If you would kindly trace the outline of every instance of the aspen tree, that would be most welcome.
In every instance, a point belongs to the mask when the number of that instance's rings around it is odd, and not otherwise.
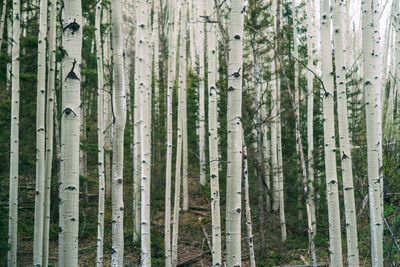
[[[343,266],[342,257],[341,233],[340,226],[339,196],[338,194],[338,184],[336,168],[336,149],[334,123],[334,82],[332,60],[331,29],[330,23],[329,0],[321,0],[320,12],[321,18],[321,35],[323,91],[323,116],[325,164],[327,195],[328,212],[329,226],[330,262],[332,266]]]
[[[370,223],[371,237],[371,262],[373,267],[378,267],[383,266],[383,239],[382,234],[383,224],[381,211],[382,211],[381,193],[383,180],[381,176],[379,148],[380,144],[379,132],[378,128],[382,126],[379,124],[380,108],[380,100],[378,95],[381,90],[380,71],[380,65],[379,58],[380,54],[379,39],[379,4],[372,0],[366,0],[361,3],[362,13],[362,42],[363,64],[363,82],[365,102],[366,118],[367,144],[368,171]]]
[[[96,48],[97,70],[98,87],[97,92],[97,123],[98,145],[98,180],[99,186],[98,190],[99,194],[98,205],[97,237],[97,243],[96,266],[101,267],[103,264],[103,253],[104,231],[104,223],[105,201],[105,188],[104,165],[104,137],[103,133],[104,129],[104,95],[103,60],[103,56],[101,42],[101,24],[102,0],[96,3],[95,26],[95,42]]]
[[[11,120],[10,143],[10,173],[9,196],[9,225],[8,242],[9,246],[8,257],[8,267],[17,267],[17,245],[18,237],[17,239],[18,217],[18,194],[19,150],[19,115],[20,83],[19,79],[20,65],[20,37],[21,33],[20,22],[20,0],[14,0],[12,8],[12,38],[10,34],[8,37],[12,45],[11,52],[11,107]]]
[[[12,63],[10,62],[8,62],[6,68],[6,84],[7,90],[11,90],[11,81]],[[13,36],[12,27],[12,23],[11,16],[8,16],[7,19],[7,39],[8,39]],[[12,46],[13,42],[9,41],[8,40],[7,50],[7,54],[9,57],[10,59],[12,56]]]
[[[3,0],[3,5],[2,12],[0,20],[0,50],[3,42],[4,28],[6,20],[7,6],[7,0]]]
[[[172,106],[173,90],[175,82],[175,73],[177,57],[178,27],[179,14],[176,1],[169,1],[169,17],[168,28],[169,34],[168,43],[169,41],[168,67],[167,104],[167,151],[166,174],[165,208],[165,234],[164,238],[165,250],[165,263],[166,267],[172,266],[171,236],[171,183],[172,161],[172,140],[173,136],[172,119]],[[178,125],[179,127],[179,120]]]
[[[271,126],[271,155],[272,177],[272,211],[278,211],[279,207],[279,198],[278,183],[279,185],[278,176],[278,159],[277,152],[278,154],[277,147],[277,118],[278,114],[277,103],[277,72],[276,74],[277,64],[276,55],[273,56],[273,61],[271,65],[271,72],[273,76],[271,83],[271,103],[272,107],[271,114],[272,119]],[[277,6],[277,0],[272,0],[271,12],[276,12]],[[273,19],[273,31],[277,30],[276,29],[277,20],[275,16]],[[276,45],[276,41],[274,41],[274,45]]]
[[[227,173],[226,230],[227,266],[241,266],[241,174],[242,152],[242,121],[241,116],[242,94],[243,40],[244,36],[243,32],[244,20],[244,4],[243,0],[232,0],[230,15],[229,30],[229,50],[228,79],[227,129]]]
[[[50,216],[50,202],[52,170],[53,148],[54,120],[54,109],[55,87],[56,56],[56,30],[57,8],[57,0],[49,0],[49,18],[48,49],[48,70],[47,91],[46,118],[46,159],[44,193],[44,211],[43,234],[43,254],[42,267],[48,267],[49,247],[49,238]]]
[[[345,42],[345,28],[343,16],[346,16],[345,7],[342,1],[334,0],[332,3],[332,20],[333,22],[335,61],[337,97],[337,112],[339,128],[339,139],[341,155],[341,159],[343,186],[344,205],[345,211],[348,260],[348,266],[359,266],[357,231],[356,215],[354,195],[354,191],[350,145],[348,122],[347,100],[346,87],[346,66],[345,59],[346,53]]]
[[[283,173],[282,150],[282,136],[281,131],[282,133],[281,120],[281,81],[279,75],[277,77],[277,100],[276,104],[278,112],[276,120],[277,122],[276,130],[277,132],[277,162],[278,182],[279,204],[279,210],[281,230],[281,238],[284,242],[287,238],[286,227],[285,211],[284,200],[284,178]],[[282,18],[282,10],[281,1],[277,0],[276,21],[276,31],[279,37],[280,31],[280,26]],[[277,43],[276,53],[277,51],[277,58],[280,54],[280,41],[278,38]],[[281,63],[279,57],[279,63]]]
[[[141,72],[138,71],[140,68],[139,64],[141,64],[140,54],[138,52],[139,45],[141,40],[139,34],[137,25],[136,27],[135,50],[135,76],[134,80],[135,84],[134,99],[134,141],[133,164],[134,168],[133,187],[133,212],[134,216],[133,221],[134,225],[133,236],[133,242],[138,241],[140,236],[141,222],[141,208],[140,204],[141,190],[141,134],[140,108],[141,102],[140,95],[140,89],[139,91],[141,76]],[[140,1],[136,1],[135,12],[137,16],[139,2]],[[136,24],[138,23],[136,17]]]
[[[154,61],[153,69],[155,85],[154,91],[155,109],[156,114],[158,114],[159,110],[159,44],[160,40],[159,39],[159,19],[161,8],[160,4],[161,6],[160,0],[153,0],[153,18],[152,31],[153,53],[154,57],[153,61]]]
[[[198,54],[199,60],[199,75],[200,79],[199,84],[199,129],[198,133],[199,135],[199,146],[200,168],[200,184],[205,187],[206,184],[206,166],[205,159],[206,161],[205,152],[205,102],[204,90],[205,82],[204,84],[205,76],[204,51],[204,24],[200,21],[200,17],[204,16],[204,0],[196,0],[197,8],[196,27],[196,46]]]
[[[44,200],[45,194],[44,190],[45,170],[45,138],[46,134],[45,127],[46,87],[46,51],[47,29],[47,0],[40,0],[39,23],[38,52],[37,88],[37,100],[36,123],[36,178],[35,201],[34,237],[33,252],[33,266],[42,265],[43,241],[43,231],[44,209]]]
[[[255,107],[257,111],[255,115],[256,129],[256,140],[257,162],[256,168],[257,174],[258,200],[259,216],[260,245],[261,252],[263,255],[265,248],[264,220],[264,208],[263,193],[262,162],[263,158],[262,153],[262,134],[260,113],[259,109],[260,103],[260,97],[259,74],[257,58],[257,53],[255,41],[255,32],[252,36],[251,43],[253,59],[253,73],[254,95],[254,99]]]
[[[309,191],[308,200],[310,208],[311,221],[314,235],[315,235],[317,230],[316,227],[315,202],[314,189],[314,132],[313,128],[314,128],[313,122],[314,118],[314,93],[313,80],[314,62],[314,46],[315,35],[313,19],[314,14],[313,1],[307,1],[306,5],[307,19],[306,17],[307,31],[307,98],[307,137],[308,151],[307,155],[308,169],[308,183]]]
[[[186,78],[187,48],[186,50],[187,42],[187,29],[186,31],[188,1],[181,1],[184,6],[181,12],[185,12],[185,14],[181,14],[181,28],[179,54],[179,75],[182,75],[182,79],[180,79],[179,83],[182,87],[182,142],[183,147],[182,156],[182,192],[183,200],[182,211],[189,211],[189,204],[188,181],[188,144],[187,121],[187,99]],[[204,26],[203,24],[200,25]]]
[[[217,67],[218,48],[217,37],[217,28],[216,23],[206,23],[207,43],[208,69],[208,124],[209,148],[210,170],[211,209],[212,225],[212,262],[213,266],[222,266],[221,241],[220,195],[219,184],[219,166],[218,143],[218,124],[217,120],[218,108],[218,98],[217,84],[216,86],[218,72]],[[206,13],[212,21],[216,19],[209,14],[213,14],[214,8],[214,1],[206,1]]]
[[[137,50],[139,61],[137,72],[139,74],[138,78],[140,99],[140,114],[141,158],[141,243],[141,263],[143,267],[151,266],[150,219],[150,201],[151,163],[151,89],[151,32],[150,15],[151,13],[149,0],[138,0],[138,8],[136,8],[137,16],[137,35],[139,43]]]
[[[122,41],[122,17],[121,0],[111,1],[111,22],[112,36],[113,70],[113,108],[115,116],[113,119],[113,129],[112,144],[113,148],[112,163],[112,235],[111,262],[111,266],[123,266],[124,254],[124,243],[123,220],[124,211],[123,194],[123,168],[124,146],[124,132],[126,121],[126,97],[124,75],[124,55]]]
[[[186,13],[186,0],[182,0],[179,2],[180,8],[180,33],[179,52],[178,95],[178,116],[177,141],[175,187],[174,207],[173,222],[172,245],[172,266],[177,266],[178,254],[179,221],[180,200],[181,182],[181,168],[184,147],[185,128],[184,124],[186,123],[184,120],[185,112],[186,82]]]
[[[245,142],[244,135],[244,131],[242,128],[242,133],[243,155],[243,161],[242,165],[243,179],[243,196],[245,204],[245,212],[247,236],[248,245],[250,262],[250,267],[256,267],[254,247],[254,237],[252,231],[251,211],[250,206],[249,192],[248,173],[247,152],[247,148]]]
[[[78,266],[78,236],[79,214],[79,148],[80,138],[79,134],[80,128],[80,72],[82,41],[82,12],[80,0],[72,0],[64,3],[64,9],[63,42],[64,55],[62,59],[62,80],[63,84],[62,101],[61,128],[61,182],[59,186],[60,194],[60,203],[59,249],[58,266],[73,267]]]

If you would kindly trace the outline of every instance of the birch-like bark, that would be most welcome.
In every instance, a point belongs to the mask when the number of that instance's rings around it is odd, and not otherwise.
[[[154,62],[153,68],[154,82],[154,101],[155,115],[157,115],[159,111],[159,104],[160,106],[159,99],[159,65],[159,57],[160,59],[159,52],[159,18],[161,9],[160,4],[160,0],[153,0],[153,18],[152,35]]]
[[[46,51],[47,29],[47,0],[40,0],[39,21],[38,52],[37,86],[37,98],[36,121],[36,178],[35,201],[34,228],[33,259],[33,266],[39,266],[42,264],[43,242],[44,201],[45,193],[44,187],[45,175],[45,139],[46,135],[45,124],[46,90]]]
[[[362,13],[362,35],[363,69],[364,74],[363,81],[365,102],[366,118],[367,144],[368,169],[369,199],[371,242],[371,262],[373,267],[378,267],[383,266],[383,245],[382,234],[383,224],[382,217],[381,196],[383,179],[381,178],[379,149],[380,143],[378,128],[382,125],[379,125],[380,107],[380,100],[376,92],[381,91],[380,70],[380,65],[379,58],[380,54],[379,41],[379,17],[378,4],[372,0],[366,0],[361,3]]]
[[[277,72],[276,74],[277,64],[276,55],[273,56],[273,61],[271,65],[271,72],[273,76],[271,83],[271,103],[272,107],[271,114],[272,121],[271,122],[271,155],[272,177],[272,211],[278,211],[279,207],[279,195],[278,186],[279,182],[278,180],[279,176],[278,174],[277,137],[277,118],[278,114],[277,103]],[[271,13],[275,14],[277,6],[276,0],[272,0]],[[275,16],[273,19],[273,31],[277,30],[276,29],[277,19]],[[274,41],[274,45],[276,45],[276,41]]]
[[[338,183],[336,167],[336,151],[334,119],[334,82],[332,60],[331,27],[329,18],[330,14],[329,0],[321,0],[320,4],[321,26],[322,69],[323,85],[322,99],[323,103],[323,116],[324,138],[325,167],[326,179],[328,212],[329,226],[329,242],[330,262],[333,267],[343,265],[342,257],[342,253],[340,219],[339,202]]]
[[[244,14],[243,10],[244,4],[243,0],[232,0],[229,27],[229,45],[228,84],[227,127],[227,167],[226,228],[227,266],[241,266],[241,178],[242,148],[242,114],[241,109],[242,101],[243,39]]]
[[[121,0],[116,0],[111,2],[111,18],[112,40],[113,72],[113,85],[112,104],[115,117],[113,119],[113,129],[112,144],[113,148],[112,163],[112,237],[111,260],[111,267],[123,266],[124,254],[124,242],[123,219],[124,214],[123,191],[123,179],[124,145],[124,132],[126,121],[126,97],[124,71],[124,56],[122,40],[123,39],[122,28],[122,17]]]
[[[254,248],[254,238],[252,230],[251,212],[250,205],[249,192],[248,173],[247,152],[247,148],[245,142],[244,135],[244,131],[242,128],[242,133],[243,157],[242,161],[243,161],[242,165],[243,185],[243,196],[245,204],[245,215],[246,221],[247,239],[249,252],[250,266],[251,267],[256,267],[255,255]]]
[[[178,74],[179,78],[178,83],[178,117],[177,140],[176,165],[175,184],[174,209],[173,220],[172,247],[172,266],[177,266],[178,254],[179,221],[180,200],[181,188],[181,167],[183,155],[182,153],[184,142],[184,114],[185,103],[186,83],[186,66],[185,62],[186,48],[186,6],[185,1],[181,0],[179,3],[180,7],[180,32],[179,55],[179,70]]]
[[[111,86],[112,80],[111,76],[112,72],[111,51],[111,28],[112,27],[108,26],[104,31],[103,53],[104,69],[104,93],[103,98],[104,96],[104,128],[105,126],[104,135],[105,165],[105,193],[107,200],[111,195],[111,152],[112,121],[111,98]],[[102,23],[103,25],[110,25],[110,10],[108,5],[103,6]]]
[[[346,83],[346,65],[345,58],[346,54],[345,41],[345,26],[343,17],[346,16],[345,7],[342,1],[334,0],[332,3],[332,17],[334,37],[335,65],[337,96],[337,112],[339,128],[339,140],[341,156],[340,157],[341,161],[343,185],[343,190],[346,226],[348,265],[351,266],[359,266],[358,240],[357,235],[356,210],[355,207],[354,191],[351,154],[350,145],[347,102]]]
[[[188,144],[187,121],[187,98],[186,79],[187,51],[186,47],[187,43],[187,32],[186,28],[187,18],[187,1],[182,1],[182,5],[185,5],[181,12],[181,21],[180,45],[179,48],[179,75],[182,75],[182,79],[180,79],[179,83],[182,87],[182,136],[183,140],[182,163],[182,195],[183,199],[182,210],[187,212],[189,209],[189,203],[188,180]],[[205,25],[201,24],[203,27]],[[205,157],[205,151],[204,154]]]
[[[138,0],[138,8],[136,8],[137,16],[137,36],[139,44],[137,48],[137,53],[139,58],[139,62],[137,70],[138,76],[140,100],[140,117],[141,157],[141,263],[143,267],[151,266],[151,252],[150,229],[151,224],[150,217],[150,199],[151,165],[151,111],[152,113],[151,102],[152,93],[151,84],[151,74],[152,70],[151,57],[151,24],[150,20],[151,10],[150,2],[146,0]]]
[[[49,247],[49,239],[50,217],[50,206],[51,185],[53,154],[53,145],[54,123],[54,107],[55,85],[56,55],[56,30],[57,8],[57,0],[50,0],[49,3],[49,24],[48,43],[48,69],[47,92],[46,117],[46,167],[45,172],[44,211],[43,234],[43,254],[42,267],[48,267]]]
[[[97,233],[97,242],[96,265],[98,267],[103,267],[103,256],[104,234],[104,223],[105,201],[105,187],[104,164],[104,133],[103,135],[104,127],[104,97],[103,58],[101,39],[101,24],[102,0],[96,3],[95,26],[95,42],[96,48],[97,70],[98,87],[97,92],[97,122],[98,144],[98,190],[99,194],[98,201],[98,210]]]
[[[3,0],[3,5],[1,17],[0,22],[0,50],[3,42],[4,28],[6,20],[7,4],[7,0]]]
[[[199,85],[199,132],[198,130],[199,138],[199,146],[200,168],[200,184],[205,187],[206,184],[206,168],[205,143],[205,98],[204,94],[205,88],[205,82],[204,84],[205,77],[204,50],[205,52],[204,43],[204,24],[202,23],[201,16],[204,16],[204,1],[196,1],[197,8],[196,9],[197,14],[196,21],[196,47],[198,52],[199,62],[199,78],[200,76]]]
[[[218,108],[217,75],[218,75],[217,64],[218,53],[217,32],[217,27],[215,23],[206,23],[207,43],[208,69],[208,125],[209,147],[210,171],[211,208],[212,226],[212,267],[222,266],[221,241],[220,195],[219,184],[219,166],[218,143],[218,120],[217,122]],[[207,15],[213,14],[214,9],[214,1],[206,1]],[[214,20],[216,16],[211,16],[210,19]]]
[[[285,211],[284,198],[284,180],[283,171],[282,148],[281,111],[281,80],[278,74],[277,79],[277,89],[276,94],[277,94],[276,98],[277,100],[276,104],[278,112],[277,117],[277,124],[276,128],[277,134],[277,161],[278,183],[279,205],[279,210],[281,230],[281,238],[284,242],[287,238],[286,227]],[[280,28],[282,17],[282,10],[281,1],[277,0],[276,19],[276,30],[278,37],[281,30]],[[276,50],[278,58],[280,53],[280,39],[277,40],[277,45]],[[284,67],[281,64],[280,67]]]
[[[82,12],[80,0],[72,0],[64,3],[63,48],[65,53],[62,59],[62,81],[63,85],[62,100],[61,129],[61,182],[59,187],[60,193],[60,202],[59,250],[58,266],[63,267],[74,267],[78,266],[78,237],[79,215],[79,170],[80,118],[80,80],[81,76],[80,72],[82,41]]]
[[[310,208],[310,212],[312,227],[313,234],[315,235],[317,230],[315,210],[314,180],[314,132],[313,128],[314,112],[314,91],[313,82],[314,74],[310,71],[315,69],[313,61],[314,61],[314,44],[315,36],[313,18],[314,14],[314,10],[312,1],[307,1],[306,5],[307,17],[306,21],[307,27],[307,66],[308,70],[307,71],[307,139],[308,149],[307,153],[308,171],[308,186],[309,188],[308,201]]]
[[[12,64],[10,76],[11,80],[11,120],[10,143],[10,172],[9,195],[9,233],[8,242],[9,246],[8,255],[8,267],[17,267],[17,245],[18,237],[17,239],[18,216],[18,194],[19,150],[19,110],[20,88],[19,76],[20,66],[20,37],[21,33],[20,24],[20,0],[13,0],[12,25],[12,38],[10,34],[8,37],[12,45],[11,58],[11,64]]]
[[[167,106],[167,151],[166,174],[165,208],[165,234],[164,238],[165,250],[165,263],[166,267],[172,267],[171,235],[171,183],[172,161],[172,140],[173,136],[172,115],[172,106],[173,90],[175,83],[175,73],[177,57],[178,27],[179,14],[177,6],[179,7],[175,1],[169,1],[169,15],[170,19],[168,23],[169,36],[168,40],[169,44],[168,65]],[[179,125],[179,119],[178,121],[178,127]]]
[[[265,245],[264,222],[264,212],[263,187],[263,182],[262,163],[263,159],[262,152],[262,133],[260,113],[260,97],[259,74],[257,58],[256,42],[255,38],[257,37],[253,33],[251,43],[253,59],[253,73],[254,95],[254,99],[255,107],[257,111],[255,115],[256,133],[256,140],[257,162],[256,168],[257,174],[257,182],[259,217],[260,244],[261,253],[263,254],[265,250]],[[244,139],[241,141],[244,142]]]
[[[12,66],[12,62],[8,62],[6,66],[6,87],[8,91],[11,90],[11,78]],[[12,28],[13,28],[12,23],[11,16],[8,16],[7,19],[7,39],[13,38],[12,37],[13,33]],[[12,41],[8,41],[7,44],[7,54],[9,57],[10,59],[12,56],[12,47],[13,43]]]

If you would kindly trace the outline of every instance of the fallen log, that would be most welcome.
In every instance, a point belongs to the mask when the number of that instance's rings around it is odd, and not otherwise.
[[[190,259],[185,261],[178,264],[177,267],[188,266],[193,263],[197,262],[198,261],[204,256],[212,253],[210,252],[212,251],[207,251],[194,257]]]

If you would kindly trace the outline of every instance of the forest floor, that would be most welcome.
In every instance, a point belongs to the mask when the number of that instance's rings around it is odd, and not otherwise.
[[[196,267],[211,266],[210,244],[211,240],[211,222],[209,192],[198,184],[198,179],[190,179],[190,211],[180,213],[179,235],[178,266],[191,266]],[[290,237],[300,233],[290,235],[299,230],[288,227],[289,239],[285,242],[281,241],[280,236],[279,215],[274,213],[268,213],[264,227],[266,238],[266,249],[263,256],[256,252],[256,258],[258,266],[301,265],[311,263],[307,248],[307,232],[302,230],[304,234],[299,234],[304,237],[299,241],[294,242]],[[95,266],[96,252],[97,222],[97,195],[89,195],[89,201],[85,204],[81,198],[79,242],[79,266]],[[124,189],[125,205],[125,266],[139,266],[140,258],[140,244],[132,242],[132,205],[130,205],[132,198],[130,185],[126,185]],[[163,250],[164,214],[162,208],[163,203],[161,194],[154,196],[160,204],[152,213],[152,247],[153,267],[164,266]],[[27,234],[19,237],[19,266],[30,266],[32,262],[32,254],[33,234]],[[104,266],[110,266],[111,230],[111,206],[108,202],[105,223]],[[56,266],[58,251],[58,237],[56,224],[52,224],[50,232],[50,253],[49,266]],[[23,209],[20,213],[20,221],[23,225],[18,232],[33,232],[33,209]],[[242,267],[249,266],[248,259],[248,249],[245,226],[243,222],[242,235]],[[327,264],[327,249],[317,250],[319,264]],[[254,240],[256,248],[259,247],[259,225],[253,225]],[[225,236],[224,231],[224,203],[221,203],[222,238]],[[28,190],[23,199],[34,199],[33,190]],[[251,203],[254,211],[257,203]],[[255,217],[253,212],[253,221],[259,221]],[[224,237],[222,243],[224,249],[225,243]],[[91,186],[95,189],[95,184]]]

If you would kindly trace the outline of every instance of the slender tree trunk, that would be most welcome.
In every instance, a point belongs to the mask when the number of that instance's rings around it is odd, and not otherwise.
[[[186,47],[187,43],[187,32],[186,28],[187,18],[187,1],[181,1],[185,8],[182,8],[181,19],[180,49],[179,54],[180,61],[179,62],[179,75],[182,75],[182,79],[180,79],[179,84],[182,88],[182,135],[183,139],[182,164],[182,188],[183,200],[182,211],[189,211],[189,203],[188,180],[188,144],[187,121],[187,96],[186,81],[187,51]]]
[[[265,251],[265,245],[264,222],[264,213],[263,188],[263,181],[262,174],[263,176],[262,165],[263,160],[262,151],[262,134],[260,114],[260,103],[259,75],[257,59],[257,54],[255,40],[256,37],[254,33],[251,41],[253,60],[253,69],[254,97],[255,107],[257,111],[255,115],[256,127],[256,137],[257,161],[256,169],[257,173],[258,201],[259,215],[258,213],[259,219],[260,243],[261,254],[264,255]],[[244,142],[244,138],[242,141]]]
[[[65,54],[62,60],[62,78],[63,86],[62,103],[61,126],[61,156],[62,162],[61,166],[60,201],[59,251],[58,266],[67,267],[74,267],[78,266],[78,237],[79,215],[79,146],[80,142],[79,138],[80,124],[80,72],[82,41],[82,12],[80,0],[72,0],[65,3],[64,9],[63,42],[63,47]]]
[[[381,199],[383,179],[381,175],[379,150],[380,142],[378,128],[382,125],[379,125],[380,107],[379,99],[375,93],[381,91],[379,52],[379,5],[375,1],[367,0],[362,2],[362,28],[363,62],[363,69],[364,75],[363,79],[366,115],[367,146],[368,168],[369,200],[371,239],[371,262],[373,267],[378,267],[383,266],[383,242],[382,231],[383,227],[382,214],[382,204]]]
[[[57,5],[57,0],[51,0],[49,3],[49,11],[50,21],[48,43],[48,70],[47,91],[46,118],[46,124],[47,128],[46,133],[46,158],[44,204],[43,240],[43,256],[42,267],[48,267],[49,247],[49,238],[50,216],[50,210],[51,180],[52,174],[53,152],[54,117],[54,107],[55,85],[56,54],[56,27]]]
[[[8,16],[7,19],[7,56],[8,54],[9,58],[12,58],[12,48],[13,42],[11,41],[13,33],[12,29],[13,27],[11,17],[12,16]],[[11,87],[11,78],[12,66],[12,62],[8,62],[6,68],[6,86],[7,90],[12,90]]]
[[[156,117],[158,115],[159,109],[159,97],[160,99],[159,92],[160,91],[159,84],[159,78],[160,80],[159,73],[159,65],[160,67],[159,60],[159,41],[160,43],[159,36],[159,22],[160,8],[161,10],[160,4],[160,0],[153,0],[153,20],[152,35],[154,62],[154,66],[153,70],[154,76],[154,99],[155,103],[154,104]]]
[[[1,51],[2,41],[3,43],[4,28],[6,20],[7,6],[7,0],[3,0],[3,5],[1,17],[0,22],[0,49]]]
[[[218,73],[217,68],[218,49],[217,36],[217,27],[215,23],[206,23],[207,43],[208,67],[208,125],[209,147],[210,171],[211,206],[212,228],[212,261],[213,267],[222,266],[221,237],[220,199],[219,180],[219,166],[218,143],[218,122],[217,118],[218,114],[218,95],[216,82]],[[214,7],[213,1],[207,1],[206,6],[207,10],[207,14],[212,14]],[[212,16],[212,20],[217,16]]]
[[[334,82],[332,60],[331,29],[329,17],[329,9],[330,11],[329,1],[325,0],[321,0],[321,8],[320,12],[321,18],[321,40],[322,54],[323,90],[323,114],[325,162],[325,166],[327,193],[329,227],[330,261],[333,267],[343,265],[342,258],[342,253],[340,219],[338,185],[336,166],[336,149],[335,138],[334,115]]]
[[[8,267],[17,267],[17,245],[18,237],[17,239],[18,216],[18,197],[19,147],[19,110],[20,88],[19,77],[20,63],[19,59],[20,53],[20,36],[21,32],[20,25],[20,0],[13,0],[12,25],[12,38],[9,34],[8,37],[12,43],[11,62],[12,62],[11,73],[11,114],[10,149],[10,168],[9,201],[9,235],[8,242],[9,246],[8,255]]]
[[[241,266],[241,174],[242,152],[242,114],[241,116],[242,93],[243,36],[244,14],[243,10],[244,4],[243,0],[232,0],[229,28],[229,46],[230,48],[228,70],[228,94],[227,117],[227,165],[226,228],[227,266]]]
[[[308,152],[307,156],[308,166],[308,177],[309,197],[308,201],[310,206],[311,220],[314,236],[317,230],[315,210],[314,183],[314,132],[313,128],[314,112],[314,91],[313,82],[314,74],[311,72],[314,71],[314,50],[313,46],[315,38],[313,18],[314,10],[312,1],[307,1],[306,7],[307,9],[307,66],[308,69],[307,72],[307,136]]]
[[[125,88],[124,65],[124,55],[122,41],[122,17],[121,0],[116,0],[111,2],[111,18],[113,65],[113,85],[112,102],[114,114],[113,123],[113,135],[112,139],[113,147],[112,186],[112,238],[111,261],[111,266],[123,266],[124,254],[124,242],[123,219],[124,214],[123,191],[124,133],[126,121],[126,95]]]
[[[336,77],[337,99],[337,112],[339,127],[339,137],[341,156],[341,161],[343,185],[344,206],[345,210],[347,243],[348,265],[351,266],[359,266],[359,260],[357,232],[356,213],[354,195],[354,191],[350,145],[348,122],[347,100],[346,87],[346,66],[345,59],[346,53],[345,42],[345,27],[343,17],[346,16],[344,4],[338,0],[332,1],[332,11],[334,39],[335,63]]]
[[[140,108],[140,119],[141,123],[140,127],[141,145],[141,230],[141,263],[143,267],[151,266],[151,252],[150,229],[151,224],[150,215],[150,199],[151,165],[151,101],[152,97],[151,80],[151,25],[150,21],[151,9],[149,1],[145,0],[138,0],[138,8],[136,8],[137,16],[137,33],[139,44],[137,51],[140,63],[139,62],[137,71],[139,80]]]
[[[34,237],[33,252],[33,265],[37,266],[42,264],[43,242],[43,231],[44,209],[44,200],[45,194],[44,190],[45,172],[45,138],[46,134],[45,125],[46,89],[46,51],[47,29],[47,0],[40,0],[40,7],[39,24],[38,51],[37,94],[36,126],[36,178],[35,201]]]
[[[286,227],[285,211],[284,198],[284,178],[283,173],[282,150],[282,140],[281,117],[281,81],[278,73],[277,80],[277,100],[276,104],[278,112],[277,117],[277,125],[276,129],[277,133],[277,159],[278,183],[279,205],[280,222],[281,228],[281,238],[284,242],[287,238]],[[276,21],[276,31],[278,36],[276,52],[279,58],[280,52],[280,40],[279,36],[281,31],[280,29],[282,14],[282,10],[281,1],[277,0]],[[283,68],[283,64],[280,64],[280,67]]]
[[[95,40],[96,48],[97,70],[98,85],[97,94],[97,122],[98,144],[98,180],[99,186],[98,190],[99,194],[98,201],[98,210],[97,233],[97,243],[96,266],[101,267],[103,266],[103,256],[104,234],[104,223],[105,201],[105,187],[104,164],[104,133],[103,135],[104,127],[104,92],[103,63],[103,57],[101,41],[101,24],[102,0],[99,0],[96,5],[95,24]]]
[[[196,1],[197,7],[196,28],[197,32],[196,41],[196,46],[198,50],[199,62],[199,74],[200,78],[199,87],[199,144],[200,168],[200,184],[205,187],[206,183],[206,167],[205,144],[205,106],[204,85],[205,75],[204,52],[204,25],[200,19],[200,17],[204,15],[204,1]]]
[[[176,266],[178,258],[178,249],[179,227],[179,219],[181,184],[181,166],[182,156],[182,152],[184,144],[184,139],[183,141],[185,135],[184,131],[185,129],[184,124],[186,123],[184,120],[185,111],[184,110],[185,106],[186,84],[186,66],[185,62],[186,50],[186,6],[185,1],[179,1],[180,9],[180,33],[179,56],[179,70],[178,77],[179,75],[178,88],[178,117],[177,140],[176,164],[175,185],[175,197],[174,206],[173,223],[172,246],[172,266]]]
[[[103,53],[104,67],[104,75],[105,79],[104,88],[104,123],[105,127],[104,134],[105,164],[105,195],[107,200],[111,195],[111,153],[112,155],[111,146],[112,124],[111,95],[111,88],[112,79],[111,75],[112,71],[111,54],[111,46],[110,36],[111,27],[109,25],[104,31]],[[103,9],[103,13],[102,24],[106,25],[110,24],[110,11],[109,7],[105,5]]]
[[[172,115],[172,106],[173,90],[175,83],[175,73],[177,57],[178,26],[179,14],[176,1],[169,1],[169,15],[170,19],[168,23],[169,30],[168,69],[167,102],[167,151],[166,174],[165,208],[165,237],[164,241],[165,247],[165,263],[166,267],[172,267],[171,235],[171,183],[172,161],[172,140],[173,136]],[[179,119],[178,121],[178,128],[179,126]]]
[[[271,126],[271,155],[272,177],[272,211],[278,211],[279,207],[279,198],[278,183],[279,183],[278,179],[279,175],[278,174],[277,137],[277,118],[278,114],[277,103],[277,64],[276,55],[273,56],[273,61],[271,65],[271,72],[273,76],[271,84],[271,103],[272,107],[271,114],[272,119]],[[271,13],[276,12],[277,5],[276,0],[272,0]],[[274,22],[273,31],[277,30],[276,29],[277,19],[275,16],[273,20]],[[273,44],[276,45],[276,40]]]
[[[244,135],[244,131],[242,128],[242,134],[243,156],[242,170],[243,174],[243,196],[245,204],[245,214],[246,222],[247,238],[249,250],[250,267],[256,267],[255,255],[254,248],[254,237],[252,231],[251,211],[250,206],[249,192],[248,173],[247,152],[247,148],[245,142]]]

